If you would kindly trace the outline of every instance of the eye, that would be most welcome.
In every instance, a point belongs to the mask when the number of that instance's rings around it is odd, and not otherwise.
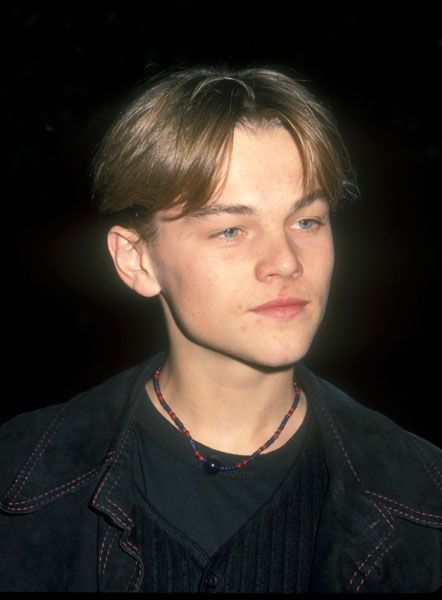
[[[322,224],[322,220],[315,218],[305,218],[299,220],[295,223],[295,227],[304,231],[310,231],[318,229]]]
[[[215,234],[213,237],[221,239],[225,239],[227,240],[234,239],[238,237],[241,230],[239,227],[232,227],[224,230]]]

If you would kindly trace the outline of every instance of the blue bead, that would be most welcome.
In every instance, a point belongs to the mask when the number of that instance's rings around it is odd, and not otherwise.
[[[203,464],[203,465],[206,472],[211,475],[216,474],[220,471],[221,467],[221,463],[217,456],[213,456],[208,456]]]

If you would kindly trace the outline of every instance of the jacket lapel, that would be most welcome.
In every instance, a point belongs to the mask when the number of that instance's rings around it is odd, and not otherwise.
[[[140,553],[135,540],[134,498],[133,487],[133,445],[132,427],[140,401],[144,399],[144,383],[160,357],[158,354],[145,363],[113,378],[89,392],[79,395],[63,405],[57,410],[15,479],[0,499],[0,509],[9,514],[24,515],[41,509],[69,495],[95,484],[93,496],[87,500],[92,511],[99,514],[98,541],[98,586],[100,591],[139,591],[142,582],[143,568]]]
[[[428,493],[432,483],[431,477],[424,481],[418,451],[412,447],[417,436],[409,435],[387,418],[356,403],[335,387],[311,374],[303,365],[297,365],[297,375],[314,410],[319,423],[329,477],[329,485],[321,516],[312,571],[313,591],[332,592],[351,592],[412,591],[413,577],[421,592],[426,578],[431,589],[430,565],[419,565],[415,557],[415,545],[426,537],[428,546],[434,545],[434,556],[438,557],[437,539],[434,530],[417,527],[413,523],[435,528],[441,526],[441,516],[436,520],[436,505],[441,503],[440,492],[434,485],[434,494]],[[422,514],[433,514],[432,520],[423,521]],[[429,549],[421,548],[425,555],[430,556]],[[421,515],[421,521],[413,520],[413,516]],[[406,505],[410,510],[395,511]],[[439,576],[436,572],[432,574],[436,582]],[[408,439],[411,447],[403,447]]]

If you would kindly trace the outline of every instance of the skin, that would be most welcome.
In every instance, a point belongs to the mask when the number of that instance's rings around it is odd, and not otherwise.
[[[215,214],[166,222],[161,218],[174,212],[170,210],[158,214],[159,239],[154,249],[139,241],[135,233],[116,226],[109,231],[108,246],[119,275],[128,286],[146,297],[158,296],[164,311],[169,338],[170,352],[160,379],[162,393],[196,441],[221,451],[247,455],[252,453],[272,435],[293,401],[293,373],[297,362],[307,353],[325,312],[334,262],[333,241],[328,204],[319,192],[309,203],[298,204],[305,194],[300,154],[291,136],[282,126],[266,129],[239,129],[235,131],[231,158],[225,185],[218,196],[208,201],[210,206],[246,205],[257,214]],[[277,319],[252,312],[252,308],[282,296],[306,299],[308,303],[295,318]],[[302,394],[301,402],[280,437],[266,452],[273,451],[285,443],[299,428],[306,413],[306,399]],[[163,416],[170,419],[158,402],[151,380],[146,385],[147,394]]]

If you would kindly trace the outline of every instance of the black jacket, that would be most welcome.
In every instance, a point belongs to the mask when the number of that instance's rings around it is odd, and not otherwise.
[[[143,564],[134,537],[135,528],[132,477],[133,436],[131,431],[137,403],[145,399],[144,386],[159,358],[159,354],[142,365],[131,369],[65,403],[20,415],[3,425],[0,431],[0,591],[142,591]],[[332,385],[317,377],[302,365],[297,365],[297,376],[318,419],[329,475],[329,485],[320,519],[312,569],[312,592],[429,592],[438,590],[442,584],[442,452],[432,444],[404,430],[384,416],[360,405]],[[110,544],[112,535],[119,543]]]

